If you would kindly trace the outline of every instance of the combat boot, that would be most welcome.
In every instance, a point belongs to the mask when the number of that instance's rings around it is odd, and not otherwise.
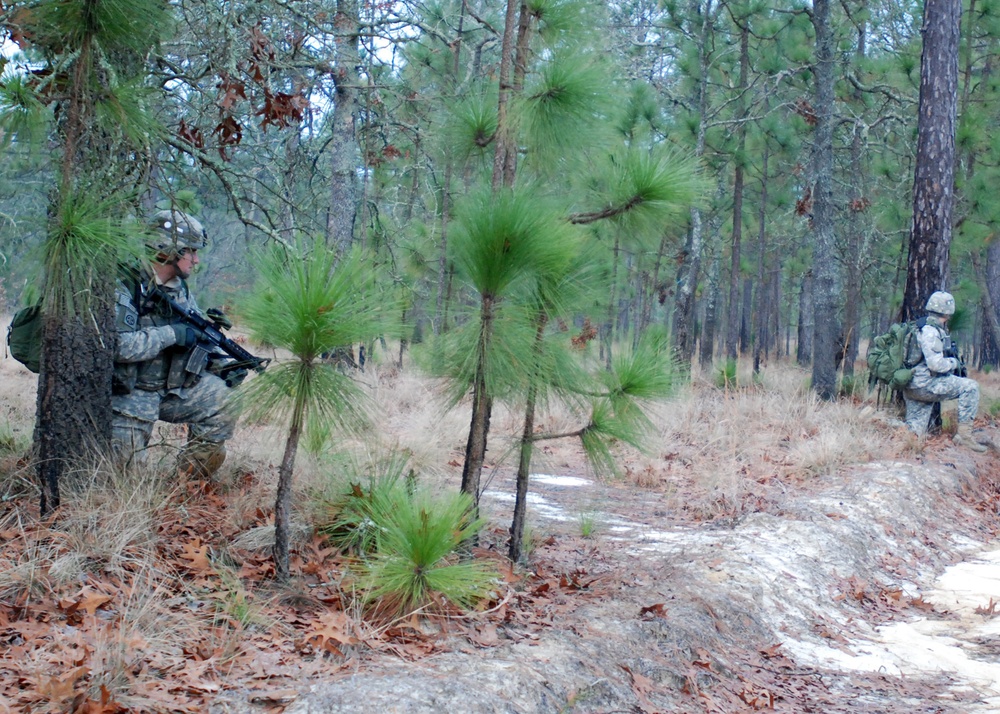
[[[952,441],[959,446],[963,446],[973,451],[981,453],[986,451],[987,447],[976,440],[972,433],[972,426],[971,422],[960,422],[956,433]]]
[[[226,458],[226,451],[225,444],[200,441],[189,441],[178,457],[178,468],[181,473],[199,480],[208,480],[219,470]]]

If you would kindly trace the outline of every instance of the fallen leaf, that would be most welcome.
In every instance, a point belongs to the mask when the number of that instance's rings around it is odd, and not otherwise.
[[[182,560],[189,561],[184,565],[190,570],[197,573],[210,573],[214,571],[209,558],[209,545],[202,545],[200,538],[196,538],[184,545],[182,551],[179,556]]]
[[[666,610],[665,603],[658,603],[653,605],[644,607],[641,608],[639,615],[641,617],[648,615],[656,617],[666,617]]]
[[[630,677],[633,692],[638,700],[640,709],[647,714],[653,714],[660,711],[649,699],[648,695],[655,691],[655,684],[651,679],[635,672],[626,665],[619,665]]]
[[[305,639],[306,644],[311,644],[319,649],[323,649],[336,654],[343,655],[343,653],[335,643],[349,645],[356,644],[360,641],[348,631],[353,628],[353,623],[343,611],[330,611],[323,616],[317,625]]]
[[[89,673],[89,668],[81,666],[59,676],[42,676],[38,681],[38,692],[54,701],[61,702],[73,696],[75,686],[78,680]]]
[[[100,593],[86,593],[82,600],[78,604],[79,607],[86,611],[89,615],[93,616],[100,607],[114,599],[113,596]]]
[[[499,645],[499,639],[496,626],[491,623],[487,623],[469,634],[469,639],[475,644],[481,647],[493,647]]]
[[[250,696],[250,702],[254,703],[275,704],[288,704],[294,701],[299,695],[297,691],[293,689],[283,689],[264,692],[252,692]]]
[[[999,614],[996,610],[998,603],[991,597],[989,603],[986,607],[977,607],[974,612],[976,614],[991,618],[995,617]]]

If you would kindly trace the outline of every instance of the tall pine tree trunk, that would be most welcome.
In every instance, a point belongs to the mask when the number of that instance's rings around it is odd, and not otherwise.
[[[746,142],[745,110],[743,96],[748,82],[749,50],[749,25],[745,22],[741,29],[740,54],[740,70],[738,92],[738,143],[733,190],[732,235],[730,277],[726,342],[726,357],[736,361],[739,351],[740,323],[740,313],[739,294],[740,296],[742,219],[744,184],[744,168],[743,164]]]
[[[690,226],[684,248],[679,260],[672,328],[672,340],[678,356],[685,365],[689,363],[694,353],[695,344],[694,333],[696,296],[703,245],[703,223],[701,209],[692,206],[690,216]],[[696,160],[700,160],[705,153],[706,133],[706,123],[704,119],[707,110],[709,78],[708,64],[711,48],[709,39],[713,31],[714,13],[713,0],[708,0],[702,9],[700,1],[694,0],[692,10],[702,18],[699,37],[699,73],[695,91],[695,103],[699,120],[694,152]]]
[[[797,339],[796,361],[801,366],[808,366],[813,359],[814,309],[813,278],[811,272],[807,272],[802,278],[799,297],[799,315]]]
[[[472,497],[475,509],[478,514],[481,475],[485,459],[492,408],[492,395],[488,392],[486,382],[486,366],[482,361],[493,337],[494,296],[483,294],[481,298],[480,323],[481,335],[480,360],[477,364],[473,384],[472,411],[462,476],[461,490]],[[515,0],[507,0],[499,76],[498,119],[492,177],[492,188],[494,192],[513,186],[516,161],[511,159],[511,154],[516,154],[516,143],[508,116],[509,104],[512,96],[515,52],[515,28],[517,24],[517,8],[522,6]]]
[[[753,366],[753,374],[759,374],[765,349],[768,342],[767,333],[767,321],[766,317],[768,304],[767,297],[769,290],[765,280],[766,228],[766,216],[768,177],[769,145],[765,142],[762,156],[761,193],[758,215],[757,268],[757,284],[753,331],[754,337]],[[765,99],[765,114],[768,108],[767,100]]]
[[[331,121],[332,137],[330,144],[330,200],[327,209],[327,241],[339,254],[345,252],[353,244],[358,205],[357,192],[357,168],[360,158],[357,134],[359,80],[358,67],[361,63],[359,49],[360,20],[358,0],[338,0],[334,18],[334,28],[336,35],[336,51],[334,72],[335,90],[334,108]]]
[[[917,147],[913,194],[913,209],[902,314],[904,320],[923,314],[924,305],[930,294],[947,286],[954,196],[954,175],[960,18],[962,6],[960,0],[925,0],[923,32],[924,39],[921,63],[917,135]]]
[[[834,67],[833,55],[834,43],[830,15],[830,0],[814,0],[812,17],[816,38],[816,46],[814,66],[816,123],[813,152],[815,179],[813,191],[813,291],[814,295],[812,385],[815,392],[822,400],[835,398],[838,343],[836,273],[836,258],[834,250],[833,161]]]

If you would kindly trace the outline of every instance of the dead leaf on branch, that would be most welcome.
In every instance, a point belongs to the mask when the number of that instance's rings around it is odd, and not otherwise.
[[[247,98],[245,88],[246,86],[244,82],[230,77],[225,73],[220,73],[220,81],[217,87],[220,91],[221,97],[217,100],[217,104],[224,114],[228,114],[240,98],[246,102]]]
[[[280,92],[273,93],[266,88],[264,105],[254,114],[262,117],[261,128],[265,130],[272,125],[279,129],[286,128],[295,123],[299,123],[303,120],[304,112],[309,106],[309,99],[301,93],[295,94]]]

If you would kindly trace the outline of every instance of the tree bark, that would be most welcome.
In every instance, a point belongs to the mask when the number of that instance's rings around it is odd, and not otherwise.
[[[275,540],[273,548],[273,559],[276,571],[276,579],[280,582],[287,582],[290,576],[289,531],[292,494],[292,481],[297,450],[302,430],[303,409],[301,404],[297,404],[287,438],[282,460],[279,469],[279,478],[275,506]]]
[[[766,240],[766,210],[767,202],[769,146],[765,141],[762,157],[761,188],[760,204],[758,213],[757,278],[756,304],[754,315],[754,327],[753,374],[759,374],[762,364],[762,358],[768,341],[766,328],[767,324],[766,316],[768,303],[767,298],[769,287],[765,281],[765,255],[767,247]],[[766,97],[764,111],[768,109]]]
[[[952,230],[958,71],[959,34],[961,11],[961,0],[926,0],[924,8],[923,43],[921,63],[916,156],[913,197],[913,209],[902,314],[904,321],[923,314],[925,301],[934,291],[944,289],[948,282],[948,268]]]
[[[743,164],[746,145],[745,111],[743,95],[747,87],[749,60],[749,26],[745,21],[741,29],[740,52],[740,67],[737,108],[737,117],[740,122],[738,129],[738,146],[735,167],[733,195],[732,236],[727,332],[726,337],[726,355],[728,359],[737,360],[739,352],[740,322],[740,297],[742,220],[744,183],[744,168]]]
[[[534,429],[538,380],[540,376],[536,367],[541,361],[546,321],[545,315],[540,315],[537,320],[535,337],[532,349],[533,360],[532,367],[535,373],[529,387],[526,403],[519,457],[519,464],[516,479],[515,504],[510,533],[508,556],[511,561],[516,563],[520,560],[525,526],[530,469],[534,439]]]
[[[694,354],[695,344],[694,334],[696,295],[703,245],[703,226],[701,210],[693,205],[690,212],[690,225],[684,248],[679,259],[672,327],[671,331],[673,344],[679,359],[685,364],[689,364]],[[714,18],[713,0],[708,0],[702,10],[699,0],[692,2],[692,11],[701,16],[702,23],[699,34],[699,73],[695,90],[695,103],[699,120],[694,152],[696,160],[701,160],[705,152],[706,138],[706,124],[705,119],[708,99],[709,63],[710,45],[709,38],[712,33]]]
[[[813,281],[811,272],[807,272],[802,278],[799,297],[799,318],[797,336],[796,362],[801,366],[806,366],[810,364],[813,358],[813,341],[814,329],[813,320],[814,316]]]
[[[338,0],[334,18],[334,30],[336,34],[336,47],[334,72],[335,94],[330,147],[330,201],[328,206],[326,236],[328,243],[341,255],[353,245],[357,211],[357,170],[360,154],[357,136],[358,98],[360,80],[357,68],[360,64],[359,42],[360,24],[358,0]]]
[[[60,506],[60,484],[73,463],[108,450],[111,434],[111,395],[114,323],[111,295],[114,283],[111,277],[104,282],[102,294],[94,297],[90,313],[72,314],[46,312],[43,328],[42,363],[36,399],[35,441],[41,492],[40,510],[45,515]],[[93,289],[102,289],[102,284],[95,283]]]
[[[714,347],[717,316],[717,306],[719,299],[720,288],[719,283],[720,259],[716,253],[710,268],[705,306],[705,314],[700,337],[699,362],[703,371],[711,368],[714,360]]]
[[[814,0],[812,18],[816,36],[816,47],[813,71],[815,82],[815,109],[817,120],[814,137],[813,158],[815,177],[813,192],[813,290],[814,296],[812,382],[813,389],[821,399],[830,400],[836,396],[836,381],[838,344],[836,276],[836,261],[834,251],[833,176],[834,63],[833,59],[834,43],[830,18],[830,0]]]
[[[480,357],[474,378],[471,417],[461,484],[461,490],[472,497],[476,514],[478,512],[481,474],[485,459],[492,407],[492,398],[487,390],[485,356],[493,336],[493,299],[488,296],[482,296],[480,326]]]

